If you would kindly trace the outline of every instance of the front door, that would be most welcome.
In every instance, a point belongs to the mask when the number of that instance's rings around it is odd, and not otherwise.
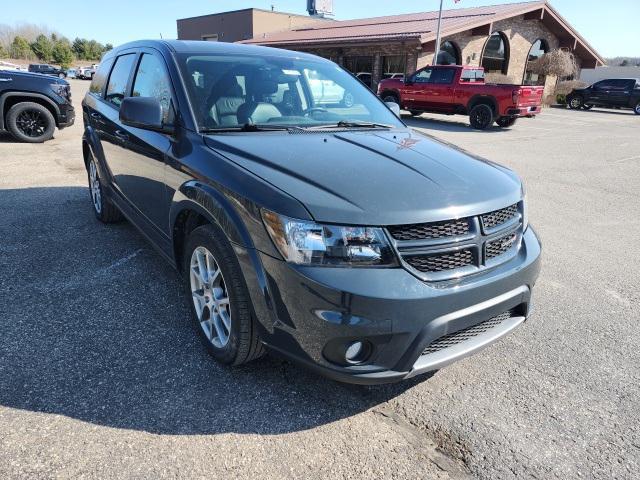
[[[433,69],[431,67],[427,67],[418,71],[409,78],[403,89],[403,103],[402,107],[411,110],[426,110],[427,106],[426,97]]]
[[[611,88],[609,92],[609,101],[612,106],[630,106],[631,97],[635,87],[635,80],[621,79],[612,80]]]

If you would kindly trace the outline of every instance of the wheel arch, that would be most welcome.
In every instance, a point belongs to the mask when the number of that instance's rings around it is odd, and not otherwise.
[[[489,105],[492,109],[495,115],[499,115],[498,103],[494,96],[488,95],[484,95],[480,94],[472,97],[469,101],[467,105],[467,113],[471,113],[469,112],[476,106],[480,104],[485,104]]]
[[[6,116],[9,110],[16,104],[24,102],[30,102],[37,103],[48,109],[53,116],[56,127],[59,127],[59,117],[60,111],[57,105],[45,95],[33,92],[25,92],[13,91],[4,93],[0,97],[0,130],[4,130],[6,127]]]
[[[378,96],[382,99],[384,99],[384,97],[388,95],[392,95],[397,98],[398,102],[401,102],[401,97],[399,91],[394,89],[386,89],[382,91],[382,93]]]

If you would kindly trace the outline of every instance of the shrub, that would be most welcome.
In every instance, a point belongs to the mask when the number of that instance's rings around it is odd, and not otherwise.
[[[566,97],[572,90],[586,87],[587,85],[586,83],[581,81],[575,80],[571,80],[569,81],[562,81],[557,84],[555,90],[555,95],[563,95]]]
[[[29,43],[25,38],[20,36],[16,36],[13,41],[10,48],[10,52],[11,58],[18,59],[25,59],[30,60],[34,56]]]
[[[555,76],[559,78],[575,76],[578,70],[573,54],[565,50],[557,49],[544,54],[538,59],[529,63],[527,68],[534,73],[547,76]]]
[[[512,78],[507,75],[500,73],[489,72],[485,74],[485,83],[506,84],[514,84],[518,83]]]

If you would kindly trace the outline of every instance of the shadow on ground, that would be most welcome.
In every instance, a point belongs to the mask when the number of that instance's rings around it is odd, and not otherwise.
[[[468,117],[458,115],[456,116],[443,116],[443,119],[418,116],[419,117],[405,116],[403,114],[402,119],[409,127],[430,130],[453,132],[474,132],[480,134],[499,133],[510,130],[507,128],[500,128],[495,124],[487,129],[482,131],[473,129],[467,122]]]
[[[420,381],[377,387],[356,387],[332,382],[281,360],[269,356],[244,367],[232,369],[219,366],[207,354],[192,325],[177,275],[127,222],[107,227],[95,221],[85,187],[0,190],[0,234],[0,404],[7,407],[63,415],[95,424],[166,434],[212,434],[225,432],[275,434],[308,429],[353,415],[398,395]]]

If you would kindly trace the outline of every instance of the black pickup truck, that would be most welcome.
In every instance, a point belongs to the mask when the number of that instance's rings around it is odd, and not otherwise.
[[[44,75],[19,71],[0,70],[0,132],[7,131],[18,140],[30,143],[41,143],[52,138],[56,127],[60,129],[73,125],[75,118],[75,113],[71,101],[71,92],[69,83],[65,80]]]
[[[567,102],[570,108],[575,110],[582,109],[588,110],[595,106],[602,107],[625,108],[632,108],[636,115],[640,115],[640,79],[631,78],[633,79],[608,79],[602,80],[586,88],[573,90],[567,97]]]

